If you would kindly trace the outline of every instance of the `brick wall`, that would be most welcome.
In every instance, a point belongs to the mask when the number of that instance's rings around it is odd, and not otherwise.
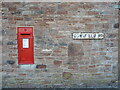
[[[1,27],[0,32],[0,90],[2,87],[2,33],[1,35],[2,27],[2,18],[1,9],[0,12],[0,29]],[[0,8],[2,8],[2,4],[0,2]]]
[[[86,2],[62,2],[64,3],[56,2],[50,3],[44,2],[40,3],[38,2],[24,3],[16,2],[12,3],[8,2],[4,2],[2,5],[2,33],[3,39],[2,46],[3,50],[2,53],[3,75],[2,74],[3,80],[3,88],[30,88],[53,87],[76,87],[80,88],[97,87],[117,87],[118,77],[118,70],[117,66],[118,60],[118,30],[119,26],[118,19],[118,10],[119,6],[118,3],[96,2],[90,3]],[[35,64],[31,65],[19,65],[18,62],[17,43],[16,26],[34,26],[34,32],[35,36],[34,47]],[[105,33],[105,38],[102,40],[72,40],[72,32],[100,32]]]

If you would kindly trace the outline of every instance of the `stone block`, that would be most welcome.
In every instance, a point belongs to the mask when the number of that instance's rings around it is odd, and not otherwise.
[[[39,69],[46,68],[48,66],[44,65],[36,65],[36,68]]]
[[[16,62],[14,60],[7,60],[7,63],[12,65]]]
[[[72,73],[68,72],[63,72],[62,75],[63,79],[68,80],[72,79],[73,77]]]
[[[85,4],[82,6],[84,6],[88,9],[92,9],[96,6],[90,3],[89,4]]]
[[[105,65],[104,70],[104,72],[112,72],[112,68],[111,65]]]
[[[117,24],[114,24],[114,28],[119,28],[119,23],[115,23]]]
[[[15,54],[11,53],[11,54],[8,55],[10,56],[17,56],[17,54]]]
[[[109,47],[114,47],[114,43],[106,43],[106,46]]]
[[[21,15],[21,11],[17,10],[10,13],[13,15]]]
[[[30,11],[22,11],[22,15],[29,15],[33,13]]]
[[[68,63],[70,64],[74,64],[72,63],[76,64],[75,63],[77,64],[80,60],[81,61],[83,56],[84,56],[83,46],[80,44],[74,43],[70,43],[68,47]]]
[[[83,56],[84,55],[83,48],[82,44],[72,43],[70,43],[68,47],[68,56]]]
[[[85,28],[90,30],[93,29],[94,29],[94,24],[87,24],[86,23]]]
[[[16,45],[16,43],[12,41],[7,42],[7,45]]]
[[[118,34],[108,34],[108,38],[115,38],[117,35]]]
[[[35,10],[34,12],[33,10],[33,14],[43,14],[45,12],[41,10]]]
[[[32,20],[30,17],[26,16],[24,17],[25,21],[29,21]]]

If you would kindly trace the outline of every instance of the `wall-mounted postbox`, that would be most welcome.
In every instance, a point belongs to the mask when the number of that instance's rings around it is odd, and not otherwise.
[[[17,27],[17,32],[18,46],[18,64],[34,64],[34,36],[33,31],[34,33],[33,28],[34,27]]]

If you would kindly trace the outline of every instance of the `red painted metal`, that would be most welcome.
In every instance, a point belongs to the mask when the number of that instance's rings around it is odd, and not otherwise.
[[[34,64],[34,33],[33,35],[34,31],[33,33],[33,27],[17,27],[17,32],[18,46],[18,64]]]

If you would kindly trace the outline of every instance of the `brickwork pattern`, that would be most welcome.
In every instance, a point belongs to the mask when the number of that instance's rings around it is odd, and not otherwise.
[[[118,7],[119,7],[118,3],[114,2],[109,3],[105,2],[85,2],[55,2],[49,3],[45,2],[39,3],[41,2],[24,3],[16,2],[12,3],[8,2],[4,2],[2,5],[2,33],[3,39],[2,46],[3,50],[2,54],[3,76],[3,88],[25,88],[58,87],[76,87],[80,88],[95,87],[107,87],[109,88],[113,87],[117,87],[118,71],[117,65],[118,61],[118,30],[119,26],[118,17]],[[35,65],[19,65],[18,62],[17,43],[16,26],[34,26],[34,32],[35,38],[34,45],[35,49],[34,51],[35,61]],[[106,34],[103,40],[72,40],[72,32],[101,32]]]

